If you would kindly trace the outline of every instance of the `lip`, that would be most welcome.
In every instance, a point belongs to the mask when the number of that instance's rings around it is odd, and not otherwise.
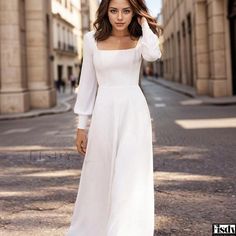
[[[116,23],[116,25],[121,26],[122,26],[126,23]]]

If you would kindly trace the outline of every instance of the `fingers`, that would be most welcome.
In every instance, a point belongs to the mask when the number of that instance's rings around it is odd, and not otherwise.
[[[81,149],[84,155],[85,155],[87,146],[86,143],[87,142],[82,142],[81,145]]]
[[[85,150],[83,146],[82,147],[82,143],[78,144],[77,145],[77,149],[80,155],[81,154],[83,157],[85,154]]]
[[[146,20],[147,19],[143,16],[140,16],[136,19],[138,19],[138,23],[142,26],[142,25]]]
[[[85,156],[86,152],[87,142],[87,133],[83,130],[79,129],[77,130],[76,143],[77,151],[78,151],[80,155]]]
[[[136,18],[138,19],[138,22],[141,26],[141,17]]]
[[[77,150],[80,155],[84,156],[85,155],[85,151],[84,148],[83,148],[79,145],[75,145],[77,146]]]
[[[80,141],[76,142],[77,151],[79,152],[79,155],[80,153],[83,157],[86,153],[87,142],[85,141],[86,142]]]

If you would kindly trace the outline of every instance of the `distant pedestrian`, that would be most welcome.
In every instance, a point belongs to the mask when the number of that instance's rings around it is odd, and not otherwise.
[[[65,80],[61,80],[61,84],[63,93],[65,93],[66,88],[66,84]]]
[[[71,73],[69,80],[70,80],[71,88],[71,94],[75,91],[76,83],[76,77],[72,74]]]
[[[57,79],[55,83],[56,85],[57,90],[60,94],[61,91],[62,81],[63,80],[59,79],[58,80]]]

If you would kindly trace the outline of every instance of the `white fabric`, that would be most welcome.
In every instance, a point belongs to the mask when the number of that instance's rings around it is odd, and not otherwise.
[[[74,112],[79,115],[78,124],[79,129],[87,127],[90,116],[91,121],[88,133],[87,149],[82,168],[80,183],[70,226],[67,232],[66,236],[153,236],[154,228],[154,194],[153,171],[152,132],[150,113],[146,100],[138,84],[140,68],[142,57],[149,61],[156,61],[161,55],[158,38],[151,30],[147,22],[142,25],[143,34],[135,48],[116,50],[104,50],[98,49],[94,36],[94,31],[87,32],[84,37],[84,57],[79,88],[75,105]]]

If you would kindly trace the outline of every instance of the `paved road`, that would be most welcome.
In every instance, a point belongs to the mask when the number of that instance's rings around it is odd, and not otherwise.
[[[236,171],[236,106],[212,106],[200,105],[193,99],[148,81],[143,81],[143,89],[149,105],[153,123],[154,164],[156,215],[156,235],[161,236],[172,235],[185,236],[194,235],[211,235],[212,222],[236,223]],[[1,174],[0,189],[0,235],[7,236],[24,235],[46,235],[55,236],[64,235],[69,223],[77,191],[83,159],[76,153],[74,145],[75,129],[75,115],[71,112],[27,119],[0,121],[0,168]]]

